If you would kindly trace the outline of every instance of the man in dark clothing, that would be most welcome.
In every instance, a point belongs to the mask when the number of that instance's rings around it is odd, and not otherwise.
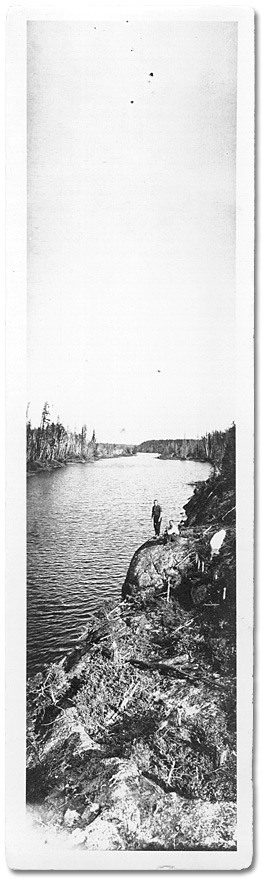
[[[156,537],[159,537],[160,533],[162,517],[162,511],[161,507],[156,499],[155,498],[153,505],[151,518],[153,519],[154,529]]]

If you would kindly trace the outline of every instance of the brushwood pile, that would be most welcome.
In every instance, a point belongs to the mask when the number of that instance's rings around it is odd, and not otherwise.
[[[227,443],[221,469],[206,482],[199,484],[186,506],[187,522],[176,541],[164,544],[163,538],[148,541],[136,552],[130,565],[118,604],[111,610],[104,606],[92,617],[73,651],[29,680],[27,692],[27,810],[41,839],[49,846],[59,839],[82,850],[236,850],[236,587],[234,434]],[[223,541],[218,551],[213,554],[210,541],[220,530]]]

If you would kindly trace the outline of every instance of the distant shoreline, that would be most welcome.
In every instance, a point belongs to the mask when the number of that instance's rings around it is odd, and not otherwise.
[[[124,453],[126,452],[117,452],[113,454],[103,454],[94,458],[88,458],[86,459],[77,457],[73,459],[68,459],[64,461],[49,461],[51,462],[34,461],[27,464],[27,477],[33,476],[39,473],[50,472],[58,468],[62,468],[74,464],[83,464],[96,463],[102,460],[110,460],[125,457],[133,457],[137,452]]]
[[[27,477],[33,476],[39,473],[50,472],[58,468],[63,468],[71,465],[95,463],[105,460],[113,460],[121,458],[127,458],[134,457],[138,454],[144,454],[144,453],[133,451],[135,452],[116,452],[112,454],[103,454],[94,458],[83,459],[78,457],[73,459],[68,459],[64,461],[53,461],[49,462],[35,461],[27,465]],[[156,460],[162,460],[173,462],[173,461],[190,462],[197,461],[195,462],[205,464],[207,463],[212,464],[209,458],[184,457],[179,455],[170,455],[154,453],[146,453],[149,454],[156,454]]]
[[[158,456],[158,460],[179,461],[184,461],[182,462],[191,461],[195,461],[198,463],[211,463],[210,459],[208,458],[197,457],[194,455],[190,456],[186,456],[171,454],[159,454]]]
[[[70,453],[71,457],[64,457],[58,460],[51,457],[51,460],[45,458],[30,458],[34,453],[30,446],[27,464],[27,477],[40,472],[48,471],[74,463],[93,463],[97,461],[125,457],[131,457],[138,454],[155,454],[158,460],[181,461],[196,461],[200,463],[209,463],[219,470],[220,469],[231,430],[229,429],[223,432],[215,431],[200,439],[184,439],[148,440],[138,445],[131,445],[115,443],[96,443],[95,432],[85,451],[85,458],[81,453],[81,437],[76,438],[73,448],[78,450]],[[60,450],[54,446],[50,448],[48,440],[44,450],[45,455],[52,454],[57,451],[59,458]],[[45,430],[45,443],[47,432]]]
[[[159,460],[182,461],[194,461],[212,464],[218,471],[220,469],[227,444],[231,431],[235,426],[224,431],[214,431],[200,438],[158,439],[147,440],[139,444],[107,443],[96,441],[95,431],[93,431],[91,442],[87,442],[85,425],[82,429],[81,434],[71,433],[65,430],[60,423],[54,424],[44,424],[44,418],[42,427],[37,429],[31,427],[30,421],[27,425],[27,476],[65,466],[70,463],[93,463],[99,460],[133,456],[137,454],[155,454]]]

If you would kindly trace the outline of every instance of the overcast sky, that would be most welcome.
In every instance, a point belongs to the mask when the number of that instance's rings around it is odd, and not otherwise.
[[[39,423],[43,402],[48,399],[54,419],[59,414],[63,423],[79,430],[85,422],[90,435],[94,426],[98,440],[136,442],[149,438],[195,436],[215,428],[223,429],[234,420],[235,356],[235,179],[237,27],[236,23],[136,22],[28,22],[28,397],[33,425]]]

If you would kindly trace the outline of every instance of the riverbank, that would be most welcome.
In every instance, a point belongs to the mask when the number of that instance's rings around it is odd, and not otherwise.
[[[129,450],[124,452],[123,447],[117,445],[113,446],[108,444],[107,452],[105,444],[97,444],[98,453],[95,456],[86,458],[78,456],[71,458],[70,457],[63,460],[50,460],[52,461],[36,459],[28,463],[27,464],[27,476],[31,476],[41,472],[51,471],[58,468],[65,467],[71,464],[80,464],[95,463],[96,461],[124,457],[131,457],[137,452]]]
[[[43,462],[37,459],[29,464],[27,464],[27,477],[35,475],[36,473],[49,472],[54,470],[58,468],[62,468],[67,466],[67,464],[72,462],[65,461],[61,461]],[[78,458],[77,460],[73,463],[77,463]]]
[[[111,610],[104,606],[95,614],[73,652],[28,681],[27,742],[27,792],[28,814],[47,844],[61,836],[69,845],[91,850],[103,849],[122,850],[234,850],[236,817],[236,721],[235,510],[228,506],[234,493],[234,477],[230,458],[221,477],[204,482],[186,505],[188,524],[175,544],[164,545],[162,539],[146,542],[133,557],[118,605]],[[211,559],[210,538],[222,525],[227,535],[218,555]]]
[[[174,453],[164,453],[166,454],[161,454],[158,456],[158,460],[182,461],[186,461],[188,460],[192,461],[196,460],[199,463],[209,463],[209,458],[205,457],[199,457],[192,455],[188,456]]]
[[[138,452],[159,453],[161,460],[179,460],[183,461],[190,460],[194,460],[202,463],[209,462],[216,468],[220,468],[222,463],[225,451],[231,439],[235,434],[235,427],[233,426],[224,431],[215,431],[208,433],[203,437],[192,438],[164,439],[146,440],[138,445]]]

